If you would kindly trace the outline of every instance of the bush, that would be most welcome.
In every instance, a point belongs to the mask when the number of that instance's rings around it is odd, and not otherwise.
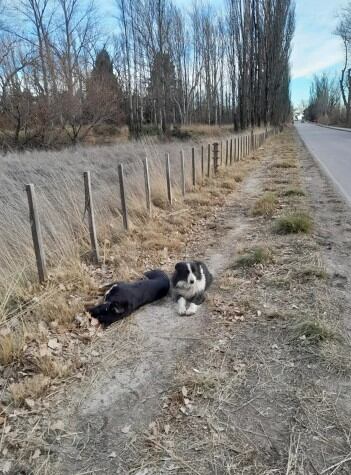
[[[287,234],[308,233],[312,230],[312,220],[307,214],[303,213],[295,213],[290,215],[282,217],[276,220],[274,227],[274,231],[278,234]]]

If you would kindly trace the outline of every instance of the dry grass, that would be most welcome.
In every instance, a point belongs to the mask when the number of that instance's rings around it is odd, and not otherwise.
[[[274,168],[283,169],[296,168],[297,166],[294,162],[285,160],[287,161],[284,161],[278,162],[273,165]]]
[[[276,194],[271,192],[266,192],[263,197],[257,200],[252,210],[253,216],[264,216],[271,217],[274,213],[278,206],[279,202]]]
[[[278,218],[274,224],[274,231],[278,234],[287,234],[308,233],[312,230],[312,221],[311,217],[307,214],[302,212],[296,212],[288,215]]]
[[[25,378],[22,382],[18,383],[14,383],[9,386],[9,390],[11,394],[13,402],[18,406],[25,404],[27,399],[35,400],[44,395],[50,384],[50,378],[41,374],[36,375]]]
[[[22,357],[26,338],[24,332],[20,330],[6,329],[5,333],[3,328],[3,334],[0,335],[0,365],[6,366],[19,361]]]
[[[315,279],[320,279],[325,280],[328,276],[327,272],[326,272],[325,268],[316,266],[310,266],[312,267],[307,266],[309,267],[304,267],[295,271],[294,273],[294,277],[303,282],[304,282]]]
[[[37,358],[35,362],[37,367],[41,374],[48,377],[52,379],[61,378],[65,377],[70,374],[72,370],[73,362],[66,363],[54,358],[50,355],[45,355]]]

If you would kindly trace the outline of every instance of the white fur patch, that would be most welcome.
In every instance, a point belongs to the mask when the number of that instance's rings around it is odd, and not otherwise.
[[[107,300],[109,295],[113,290],[114,288],[118,287],[118,284],[114,284],[105,294],[104,298],[105,302]]]
[[[178,314],[181,315],[185,315],[187,310],[186,309],[186,300],[182,297],[181,296],[178,300]]]
[[[194,315],[196,312],[198,308],[198,305],[197,305],[193,303],[192,302],[189,306],[189,307],[186,311],[186,315],[191,316],[189,315]]]

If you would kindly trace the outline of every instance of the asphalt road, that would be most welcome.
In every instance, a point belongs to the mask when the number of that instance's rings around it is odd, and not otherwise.
[[[297,123],[295,125],[298,132],[308,149],[329,176],[339,190],[351,204],[351,130],[347,131],[343,131],[336,129],[331,129],[307,123]]]

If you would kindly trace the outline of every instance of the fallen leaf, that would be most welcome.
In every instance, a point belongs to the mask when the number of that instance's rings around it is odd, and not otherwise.
[[[170,430],[170,425],[168,424],[167,423],[164,427],[164,431],[168,436],[168,434]]]
[[[124,426],[121,430],[121,432],[125,434],[129,433],[130,429],[131,426],[129,425]]]
[[[107,456],[110,458],[116,458],[117,456],[116,452],[114,451],[113,451]]]
[[[188,393],[187,389],[184,385],[182,388],[182,395],[185,397],[187,397]]]

